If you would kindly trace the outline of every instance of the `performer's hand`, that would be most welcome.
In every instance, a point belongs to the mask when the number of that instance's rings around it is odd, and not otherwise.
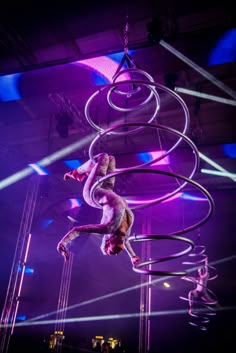
[[[61,243],[60,242],[57,246],[57,251],[63,256],[65,261],[67,261],[69,258],[69,253],[65,246]]]
[[[136,255],[132,257],[131,260],[132,264],[135,265],[136,265],[141,262],[141,260],[139,256]]]

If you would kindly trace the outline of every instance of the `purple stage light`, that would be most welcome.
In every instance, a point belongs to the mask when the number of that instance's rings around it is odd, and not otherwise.
[[[144,152],[138,153],[138,156],[142,162],[146,163],[156,159],[159,158],[167,152],[163,150],[158,150],[160,151]],[[162,159],[157,161],[152,164],[151,165],[151,166],[162,165],[169,164],[169,156],[167,156]]]
[[[82,60],[75,62],[77,64],[81,66],[83,66],[96,72],[101,75],[106,79],[108,83],[112,83],[114,74],[118,68],[119,64],[118,62],[114,61],[111,57],[107,56],[100,56],[98,57]],[[124,73],[124,74],[117,78],[116,82],[117,81],[129,80],[130,79],[130,75],[128,73]]]

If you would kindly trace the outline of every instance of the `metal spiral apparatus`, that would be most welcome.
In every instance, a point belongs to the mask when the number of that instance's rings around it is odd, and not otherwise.
[[[191,316],[189,324],[198,328],[198,329],[206,331],[210,318],[216,314],[215,308],[218,303],[217,297],[208,287],[208,282],[213,280],[217,278],[217,274],[216,269],[208,264],[208,257],[205,252],[206,250],[205,246],[201,245],[195,245],[192,253],[188,254],[189,260],[182,263],[188,265],[194,266],[196,272],[195,276],[185,276],[181,278],[194,284],[195,288],[189,291],[188,296],[184,297],[180,296],[180,300],[181,299],[188,301],[189,305],[189,315]]]
[[[130,242],[138,242],[162,240],[173,242],[173,240],[179,242],[183,245],[183,250],[171,254],[163,257],[145,259],[140,263],[132,268],[134,271],[142,274],[183,276],[187,273],[184,271],[161,271],[153,269],[151,265],[177,258],[190,253],[193,249],[195,244],[191,239],[181,236],[198,228],[208,220],[212,213],[214,208],[214,202],[207,190],[192,179],[199,166],[199,153],[194,143],[188,138],[186,134],[189,128],[190,120],[188,108],[182,98],[172,90],[158,83],[146,72],[136,67],[126,50],[122,62],[126,61],[128,68],[118,70],[114,76],[112,83],[102,86],[90,96],[85,106],[85,115],[88,122],[98,133],[90,145],[89,150],[89,155],[90,159],[94,160],[95,150],[102,138],[122,136],[128,137],[146,129],[150,129],[154,130],[158,133],[162,131],[175,137],[176,141],[160,156],[148,162],[126,168],[118,169],[114,172],[107,175],[95,183],[91,191],[91,197],[98,208],[101,208],[94,196],[96,188],[107,179],[125,174],[138,173],[143,174],[150,173],[158,175],[162,175],[176,179],[178,183],[175,189],[159,197],[150,200],[144,203],[141,202],[135,205],[130,205],[130,209],[141,209],[167,200],[183,190],[186,185],[190,185],[202,193],[204,197],[208,202],[208,210],[201,220],[187,227],[168,234],[144,234],[129,236]],[[194,162],[193,170],[186,176],[169,171],[147,168],[153,163],[165,158],[173,152],[183,140],[192,151]],[[183,117],[183,125],[181,131],[162,125],[158,123],[158,115],[161,105],[161,94],[169,95],[177,104],[181,109]],[[103,110],[105,105],[114,113],[113,124],[109,118],[110,127],[96,120],[93,114],[97,112],[96,106],[100,101],[100,97],[104,97]],[[152,104],[152,111],[149,116],[144,110],[150,104]],[[115,118],[121,113],[125,121]]]

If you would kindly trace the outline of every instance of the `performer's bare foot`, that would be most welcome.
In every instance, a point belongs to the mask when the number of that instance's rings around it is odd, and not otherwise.
[[[82,182],[83,180],[86,176],[85,172],[84,174],[77,173],[79,172],[75,169],[71,171],[64,174],[64,180],[67,180],[72,179],[77,180]]]
[[[65,261],[67,261],[69,258],[69,253],[65,246],[61,243],[59,243],[57,247],[57,251],[63,256]]]

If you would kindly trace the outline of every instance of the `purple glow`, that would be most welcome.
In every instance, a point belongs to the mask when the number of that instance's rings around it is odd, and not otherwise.
[[[152,161],[150,160],[154,160],[158,158],[159,158],[167,152],[163,150],[157,150],[159,151],[145,152],[138,153],[139,158],[145,163]],[[170,163],[169,160],[169,156],[167,156],[163,158],[162,159],[155,162],[150,165],[152,166],[161,165],[165,165]]]
[[[168,199],[163,201],[163,203],[175,200],[176,199],[182,197],[183,192],[182,194],[182,192],[179,192],[177,193]]]
[[[152,159],[156,159],[160,157],[165,153],[166,153],[166,151],[160,150],[161,151],[156,151],[150,152],[150,154],[152,158]],[[152,164],[151,165],[153,166],[163,164],[161,165],[165,164],[169,164],[169,156],[167,156],[165,157],[159,161],[157,161]]]
[[[178,198],[181,198],[185,200],[195,201],[199,201],[203,202],[207,201],[207,199],[202,197],[200,197],[186,193],[183,192],[179,192],[177,193],[168,199],[167,199],[161,202],[163,203],[167,202],[172,201]],[[137,200],[139,199],[134,200],[128,199],[127,200],[130,205],[133,204],[138,204],[136,205],[143,204],[147,204],[153,201],[154,201],[154,197],[153,199]]]
[[[154,201],[154,197],[153,199],[137,200],[137,199],[135,200],[127,199],[127,202],[130,204],[147,204],[153,201]],[[173,200],[181,197],[183,193],[179,192],[177,193],[175,194],[177,195],[174,195],[168,199],[161,202],[164,202],[162,203],[166,202],[173,201]]]
[[[70,204],[71,208],[71,209],[76,208],[81,206],[82,202],[80,199],[69,199]]]
[[[104,78],[108,82],[106,83],[111,83],[113,81],[113,77],[116,72],[120,62],[116,61],[123,56],[123,52],[121,53],[112,54],[109,56],[101,56],[93,58],[77,61],[73,64],[79,65],[85,68],[93,71]],[[19,87],[19,80],[23,73],[17,73],[8,75],[4,75],[0,77],[0,101],[7,101],[18,100],[22,98],[22,96]],[[129,73],[125,73],[118,77],[116,81],[121,81],[131,79]]]
[[[83,66],[92,70],[100,74],[101,75],[110,83],[113,81],[113,77],[119,65],[119,64],[108,56],[102,56],[98,57],[82,60],[75,62],[77,64],[81,66]],[[130,79],[130,75],[128,73],[124,73],[124,74],[120,76],[117,78],[117,82],[120,81],[128,80]]]

